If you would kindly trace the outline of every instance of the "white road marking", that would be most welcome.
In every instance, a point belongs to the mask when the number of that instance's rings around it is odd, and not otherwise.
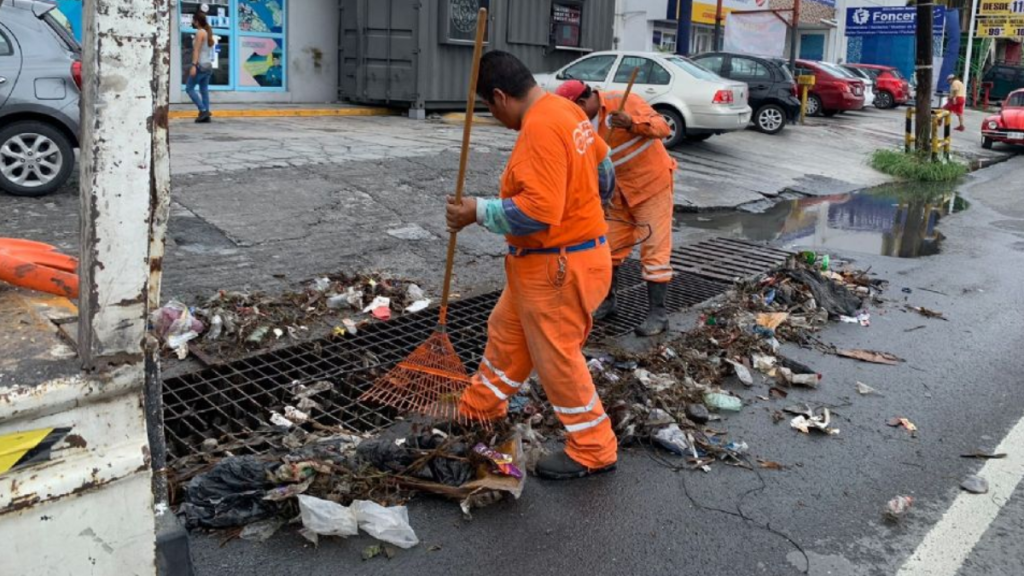
[[[897,576],[954,576],[962,565],[1010,497],[1024,476],[1024,418],[1010,431],[995,451],[1007,453],[1006,459],[989,459],[977,474],[988,480],[990,489],[986,495],[976,495],[963,492],[958,496],[939,522],[935,525],[900,569]]]

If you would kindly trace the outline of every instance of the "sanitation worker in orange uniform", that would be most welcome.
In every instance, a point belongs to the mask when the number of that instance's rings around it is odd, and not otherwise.
[[[534,370],[567,434],[565,450],[543,458],[537,465],[537,474],[548,479],[571,479],[614,469],[617,458],[617,442],[581,351],[592,327],[592,314],[608,292],[612,266],[602,205],[614,192],[614,175],[608,149],[578,106],[538,88],[530,71],[513,55],[495,50],[482,57],[477,91],[497,120],[520,133],[501,179],[499,199],[464,198],[460,205],[449,199],[446,223],[453,232],[475,223],[504,236],[509,248],[505,261],[506,286],[488,321],[488,340],[480,368],[461,397],[460,413],[473,419],[499,419],[507,414],[507,398],[516,394]]]
[[[654,336],[668,329],[668,316],[665,303],[668,287],[672,277],[671,256],[673,203],[673,174],[676,164],[661,141],[670,134],[670,128],[661,115],[636,94],[629,94],[623,111],[619,112],[624,95],[620,92],[600,93],[578,80],[570,80],[560,86],[555,93],[579,105],[591,120],[598,133],[610,146],[617,185],[608,213],[609,239],[615,272],[609,294],[595,313],[595,319],[600,320],[615,315],[619,266],[630,253],[635,243],[639,242],[643,277],[647,285],[649,306],[647,319],[634,331],[640,336]]]

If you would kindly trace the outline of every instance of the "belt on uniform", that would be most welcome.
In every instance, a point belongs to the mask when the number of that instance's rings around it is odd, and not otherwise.
[[[509,245],[509,254],[515,256],[523,256],[533,254],[558,254],[563,252],[568,253],[578,252],[593,249],[606,243],[606,236],[601,236],[597,238],[575,245],[564,247],[536,248],[522,248]]]

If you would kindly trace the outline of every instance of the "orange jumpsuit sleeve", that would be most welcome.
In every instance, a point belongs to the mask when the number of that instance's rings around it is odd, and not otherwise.
[[[516,206],[527,216],[537,221],[551,225],[559,225],[562,221],[566,202],[569,161],[566,148],[555,129],[548,127],[542,127],[522,136],[528,139],[523,156],[510,171],[514,193],[511,197]]]
[[[672,131],[661,114],[656,111],[640,97],[631,93],[627,101],[626,111],[633,120],[633,126],[629,129],[630,133],[648,138],[656,138],[660,139],[668,137]]]

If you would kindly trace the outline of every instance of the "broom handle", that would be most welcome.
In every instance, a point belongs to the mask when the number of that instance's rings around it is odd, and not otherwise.
[[[639,71],[639,67],[638,66],[633,69],[625,92],[617,112],[623,112]],[[612,127],[607,134],[606,142],[610,141],[611,135],[615,128],[616,127]]]
[[[464,127],[455,197],[455,203],[461,205],[469,152],[469,148],[476,97],[476,90],[483,44],[487,23],[487,8],[481,8],[478,13],[478,17],[471,72],[466,108]],[[457,232],[451,232],[449,237],[446,266],[440,310],[439,325],[445,325],[453,271]]]

